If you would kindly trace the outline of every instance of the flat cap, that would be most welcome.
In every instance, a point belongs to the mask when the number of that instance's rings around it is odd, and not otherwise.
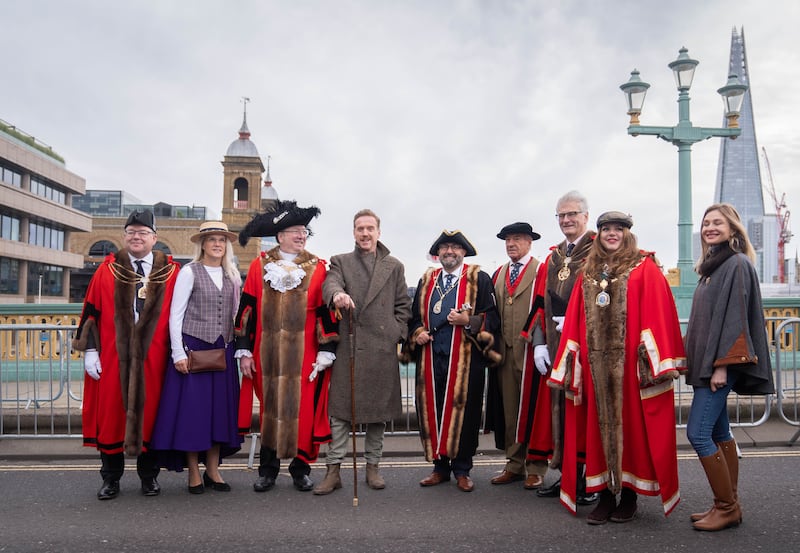
[[[597,220],[597,229],[599,230],[603,225],[611,223],[616,223],[626,228],[630,229],[633,225],[633,220],[631,215],[618,211],[609,211],[600,215]]]

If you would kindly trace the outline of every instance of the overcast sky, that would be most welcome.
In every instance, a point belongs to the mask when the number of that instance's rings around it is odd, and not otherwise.
[[[677,123],[677,92],[668,66],[683,45],[699,63],[691,93],[691,119],[696,126],[722,126],[722,103],[716,90],[726,82],[732,28],[744,26],[758,143],[767,149],[777,190],[786,193],[790,209],[800,201],[800,118],[797,31],[800,21],[800,3],[795,0],[626,1],[389,1],[143,0],[134,2],[38,0],[0,1],[0,118],[45,141],[66,158],[67,169],[85,178],[89,189],[124,189],[146,202],[205,205],[219,215],[222,204],[222,159],[242,123],[242,96],[249,96],[248,124],[261,157],[271,156],[271,175],[279,197],[322,208],[308,249],[325,258],[352,248],[352,213],[367,206],[382,216],[382,239],[405,264],[409,283],[413,285],[428,263],[425,254],[442,229],[461,229],[479,250],[476,261],[490,271],[505,259],[504,246],[494,235],[507,223],[524,219],[544,236],[532,249],[538,258],[562,238],[554,218],[556,198],[572,188],[588,196],[592,225],[601,212],[614,209],[632,213],[640,247],[654,250],[667,268],[677,264],[677,149],[653,137],[628,137],[625,99],[619,88],[635,67],[650,85],[641,124],[672,126]],[[704,208],[712,202],[720,138],[693,146],[693,201],[695,229]]]

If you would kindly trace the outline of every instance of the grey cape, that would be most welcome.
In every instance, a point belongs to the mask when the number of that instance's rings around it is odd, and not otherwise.
[[[773,376],[758,278],[754,267],[746,255],[739,253],[728,258],[710,275],[701,277],[694,295],[690,317],[685,339],[688,370],[686,374],[686,383],[696,387],[708,387],[715,367],[727,366],[728,370],[737,372],[739,376],[733,388],[736,393],[742,395],[761,395],[774,393]]]

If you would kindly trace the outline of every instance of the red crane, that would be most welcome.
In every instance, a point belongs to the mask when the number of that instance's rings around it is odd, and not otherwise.
[[[762,150],[769,180],[768,185],[764,187],[772,198],[775,209],[776,217],[778,224],[778,283],[786,283],[785,260],[785,246],[791,239],[793,235],[789,228],[790,214],[785,201],[785,193],[782,193],[779,200],[774,185],[771,168],[766,150],[763,146]]]

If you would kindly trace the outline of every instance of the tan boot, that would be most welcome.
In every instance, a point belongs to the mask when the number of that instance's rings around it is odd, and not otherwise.
[[[366,481],[369,487],[376,490],[385,489],[385,482],[379,471],[377,464],[366,463]]]
[[[332,465],[327,465],[327,472],[322,482],[313,489],[313,494],[318,495],[326,495],[332,493],[334,490],[342,488],[342,485],[340,475],[340,464],[334,464]]]
[[[738,482],[739,462],[738,453],[735,440],[733,439],[723,442],[718,442],[717,444],[723,455],[727,463],[730,476],[734,499],[738,502]],[[713,503],[711,508],[704,512],[691,514],[690,518],[693,523],[706,517],[714,508]]]
[[[714,507],[707,516],[693,524],[694,529],[705,531],[716,531],[740,524],[741,520],[741,512],[737,501],[734,497],[730,473],[724,456],[720,448],[715,454],[700,458],[701,462],[714,495]]]

